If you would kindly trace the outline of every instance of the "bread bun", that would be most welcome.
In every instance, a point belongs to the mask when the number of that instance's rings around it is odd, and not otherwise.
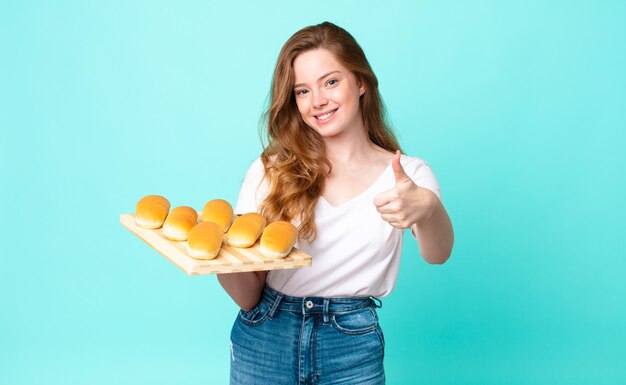
[[[166,238],[176,241],[182,241],[187,240],[189,231],[197,224],[198,214],[193,208],[186,206],[179,206],[172,210],[167,217],[163,226],[163,233]]]
[[[254,245],[266,226],[266,219],[261,214],[255,213],[247,213],[236,218],[232,224],[226,235],[227,244],[234,247],[240,247],[245,248]]]
[[[136,212],[135,221],[138,226],[149,229],[157,229],[162,226],[168,214],[170,207],[170,202],[164,197],[157,195],[149,195],[140,199],[136,206]]]
[[[213,222],[203,222],[194,226],[189,232],[187,249],[190,256],[197,259],[207,260],[214,259],[218,254],[221,247],[224,236],[223,230],[221,226]]]
[[[278,259],[286,257],[291,251],[297,239],[297,229],[292,223],[284,221],[278,221],[270,224],[265,228],[261,236],[260,245],[260,251],[262,255],[268,258]]]
[[[222,199],[214,199],[206,203],[202,211],[202,222],[213,222],[219,225],[222,229],[224,234],[228,230],[232,222],[233,218],[233,209],[231,205],[226,201]]]

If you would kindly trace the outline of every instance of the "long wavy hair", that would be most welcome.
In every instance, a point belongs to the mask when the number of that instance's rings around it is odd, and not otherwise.
[[[394,152],[401,147],[386,121],[384,106],[378,88],[378,81],[362,49],[350,33],[338,26],[329,22],[303,28],[290,37],[281,49],[274,72],[270,94],[269,106],[263,115],[268,143],[264,148],[261,156],[269,186],[269,193],[260,206],[261,211],[270,221],[283,220],[299,220],[299,238],[312,242],[317,234],[314,218],[314,207],[321,194],[325,178],[332,171],[332,166],[325,156],[324,142],[319,134],[305,123],[298,110],[293,89],[295,79],[293,67],[294,59],[303,52],[323,48],[333,53],[338,61],[355,75],[356,79],[364,84],[366,91],[360,98],[359,107],[368,136],[371,142],[389,151]]]

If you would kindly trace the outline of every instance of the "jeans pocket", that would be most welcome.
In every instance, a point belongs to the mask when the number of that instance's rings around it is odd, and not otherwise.
[[[331,317],[331,325],[337,330],[345,334],[352,335],[356,335],[363,334],[377,330],[378,324],[378,319],[374,308],[365,308],[357,310],[343,313],[334,313]]]
[[[379,324],[378,326],[377,324],[376,331],[378,335],[384,352],[385,344],[384,334],[382,329]]]
[[[241,321],[245,324],[251,326],[257,326],[264,322],[268,317],[270,307],[265,301],[261,300],[254,308],[247,312],[242,309],[240,309],[238,316]]]

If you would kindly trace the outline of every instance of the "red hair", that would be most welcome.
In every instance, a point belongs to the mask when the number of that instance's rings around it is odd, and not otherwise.
[[[332,166],[325,156],[323,140],[319,134],[305,123],[298,110],[293,89],[295,78],[293,68],[294,59],[303,52],[321,48],[328,50],[333,53],[338,61],[355,75],[356,79],[364,85],[366,90],[360,99],[359,107],[369,140],[373,143],[393,153],[400,148],[397,139],[386,122],[384,106],[378,88],[378,81],[362,49],[351,35],[343,29],[329,22],[303,28],[290,37],[281,49],[274,72],[270,94],[270,104],[264,115],[266,123],[268,144],[261,155],[269,185],[269,193],[260,206],[262,214],[271,221],[282,220],[300,220],[299,237],[310,242],[315,239],[317,230],[314,221],[314,208],[321,193],[325,177],[329,174]]]

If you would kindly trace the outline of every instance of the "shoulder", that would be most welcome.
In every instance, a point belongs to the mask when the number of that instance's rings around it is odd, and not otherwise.
[[[441,198],[441,192],[440,187],[435,175],[428,162],[421,158],[402,154],[400,162],[407,175],[419,186],[429,189],[437,195],[440,200]]]
[[[264,173],[264,166],[261,157],[259,156],[259,157],[255,158],[250,164],[246,173],[246,177],[262,176]]]
[[[248,169],[248,172],[265,174],[265,166],[261,156],[257,156],[251,163]],[[277,156],[278,155],[274,154],[269,156],[269,160],[271,164],[272,163],[276,160]]]
[[[248,212],[257,212],[259,204],[264,198],[268,191],[267,184],[264,178],[264,167],[261,158],[259,157],[252,161],[241,184],[239,194],[235,208],[235,213],[242,214]]]
[[[425,167],[430,168],[430,165],[423,159],[419,157],[402,154],[400,160],[401,163],[405,170],[410,169],[417,171],[420,167],[421,168]]]

